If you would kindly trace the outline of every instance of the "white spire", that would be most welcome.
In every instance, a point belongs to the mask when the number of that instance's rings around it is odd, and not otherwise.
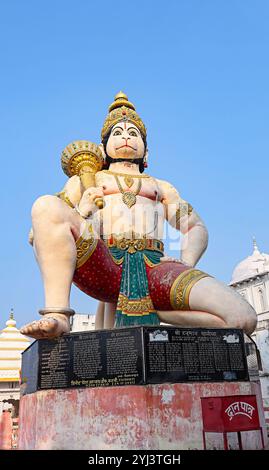
[[[11,320],[14,320],[14,310],[15,309],[11,308],[10,317]]]
[[[14,318],[14,309],[12,308],[11,307],[10,316],[6,323],[6,326],[10,328],[15,328],[16,326],[16,322]]]
[[[19,372],[21,367],[21,354],[30,344],[30,340],[26,336],[22,335],[16,326],[16,321],[14,318],[13,308],[10,313],[9,318],[6,322],[6,326],[0,333],[0,382],[19,382],[20,378]]]
[[[257,245],[256,238],[257,237],[253,236],[253,254],[259,255],[260,253],[260,252]]]

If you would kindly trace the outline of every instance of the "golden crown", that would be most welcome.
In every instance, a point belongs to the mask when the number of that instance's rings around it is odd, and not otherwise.
[[[136,112],[135,107],[132,103],[128,101],[127,95],[120,91],[115,97],[114,102],[110,105],[109,109],[109,113],[106,118],[102,130],[101,135],[102,141],[111,130],[114,125],[121,121],[126,119],[134,124],[138,128],[145,139],[146,139],[146,128],[143,122]]]

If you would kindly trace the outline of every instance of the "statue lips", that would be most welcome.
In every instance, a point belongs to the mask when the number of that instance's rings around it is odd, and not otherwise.
[[[135,148],[129,145],[125,144],[126,145],[123,145],[119,147],[116,148],[116,150],[126,147],[128,147],[134,150],[135,151],[137,151],[137,148]]]

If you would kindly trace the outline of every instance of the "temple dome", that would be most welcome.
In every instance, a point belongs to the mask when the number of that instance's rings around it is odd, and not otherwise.
[[[6,327],[0,332],[0,382],[5,382],[20,381],[21,358],[21,354],[30,344],[30,340],[25,336],[20,333],[16,326],[16,322],[13,316],[13,311],[12,310],[9,318],[6,323]]]
[[[236,266],[233,272],[232,277],[230,284],[231,285],[238,283],[255,276],[269,272],[269,254],[261,253],[258,248],[254,238],[253,245],[253,253],[238,264]]]

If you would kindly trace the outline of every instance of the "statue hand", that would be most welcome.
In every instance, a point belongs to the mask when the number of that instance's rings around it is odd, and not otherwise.
[[[98,210],[98,208],[95,203],[96,198],[100,198],[102,199],[104,195],[103,190],[101,187],[91,187],[84,191],[84,192],[80,202],[78,206],[79,211],[83,217],[88,217]]]

